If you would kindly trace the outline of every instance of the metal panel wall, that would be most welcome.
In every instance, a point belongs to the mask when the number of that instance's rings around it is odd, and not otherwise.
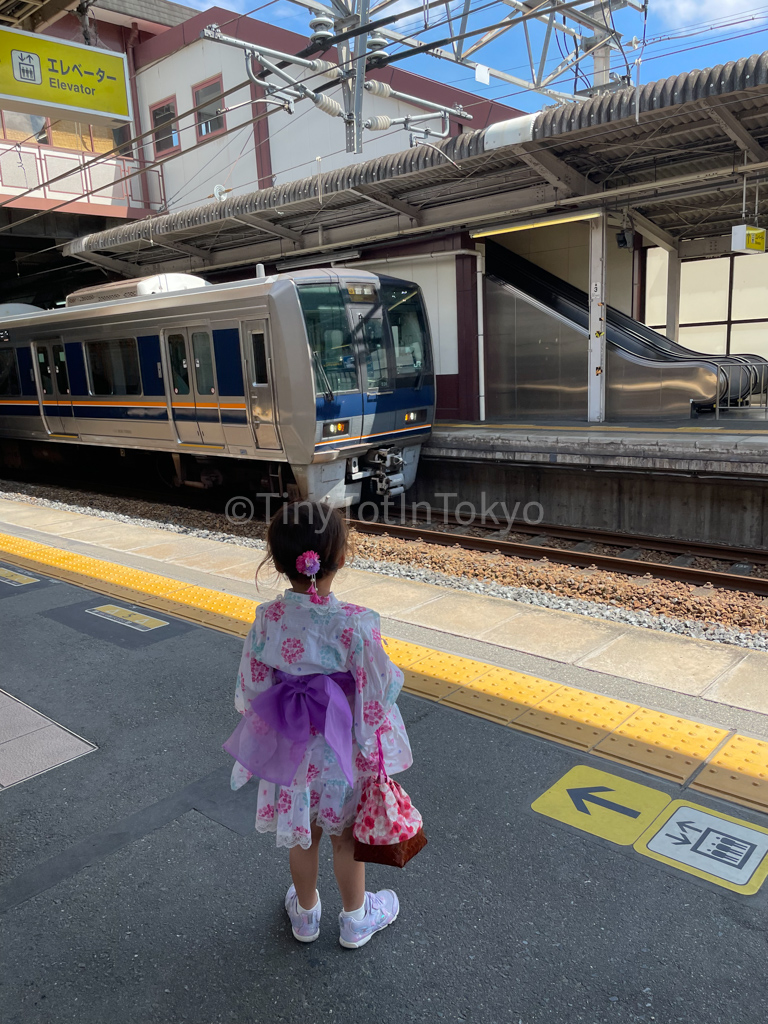
[[[582,330],[565,322],[536,303],[527,301],[503,285],[486,278],[486,385],[488,418],[500,420],[513,416],[587,418],[587,337]]]

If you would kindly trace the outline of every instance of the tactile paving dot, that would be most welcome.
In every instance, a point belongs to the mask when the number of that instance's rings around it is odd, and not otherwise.
[[[763,741],[737,734],[730,739],[712,757],[710,761],[691,784],[691,788],[733,800],[746,806],[753,807],[764,811],[768,809],[768,742]]]

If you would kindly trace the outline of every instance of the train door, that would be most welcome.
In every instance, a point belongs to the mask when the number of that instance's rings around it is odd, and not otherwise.
[[[242,334],[245,359],[248,414],[259,449],[281,450],[276,414],[277,405],[274,386],[274,364],[271,354],[271,343],[268,320],[254,320],[242,324]]]
[[[349,310],[354,343],[359,355],[363,378],[363,436],[367,437],[389,433],[395,428],[393,400],[395,369],[391,342],[383,318],[383,309],[372,286],[351,286],[348,290],[350,298]]]
[[[194,367],[195,401],[197,413],[197,422],[205,445],[225,446],[225,440],[220,415],[218,392],[210,331],[202,327],[193,327],[188,329],[188,343]]]
[[[190,444],[202,444],[203,440],[198,421],[194,386],[191,376],[191,360],[187,332],[183,329],[174,329],[165,332],[165,353],[167,360],[167,369],[169,414],[179,442]]]
[[[42,420],[47,432],[52,435],[75,436],[73,428],[73,413],[65,349],[61,342],[32,342],[33,363]]]

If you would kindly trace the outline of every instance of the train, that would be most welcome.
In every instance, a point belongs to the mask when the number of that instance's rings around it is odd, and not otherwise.
[[[0,308],[0,438],[5,448],[13,444],[72,446],[71,455],[82,459],[96,448],[161,453],[173,484],[204,488],[235,481],[254,492],[347,507],[403,493],[415,480],[421,448],[434,423],[435,384],[432,345],[425,303],[418,285],[391,277],[345,268],[303,270],[267,276],[260,265],[252,279],[213,284],[193,275],[168,274],[94,286],[69,294],[62,309]]]

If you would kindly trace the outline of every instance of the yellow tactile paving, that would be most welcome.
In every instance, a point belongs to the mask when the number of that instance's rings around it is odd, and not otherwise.
[[[737,734],[732,737],[716,752],[691,784],[691,788],[720,797],[763,811],[768,811],[768,742]]]
[[[500,667],[386,637],[388,654],[404,671],[407,690],[467,712],[684,783],[702,764],[706,764],[690,786],[761,810],[768,810],[768,742],[738,735],[730,737],[728,731]],[[0,532],[0,555],[4,560],[138,604],[244,636],[259,602],[5,534]]]
[[[536,705],[542,700],[561,688],[562,684],[542,679],[512,670],[494,666],[473,681],[471,688],[530,707]]]
[[[729,731],[649,709],[640,709],[596,747],[595,753],[682,783],[709,757],[728,735]]]
[[[541,701],[538,705],[510,723],[511,727],[532,732],[584,750],[590,750],[637,709],[636,705],[575,688],[563,686]]]
[[[524,712],[525,708],[518,704],[500,697],[469,688],[459,688],[440,700],[441,704],[461,709],[474,715],[505,724]]]
[[[392,638],[384,638],[387,653],[393,662],[403,669],[409,668],[418,661],[427,657],[432,651],[428,648],[416,644],[410,643]]]

